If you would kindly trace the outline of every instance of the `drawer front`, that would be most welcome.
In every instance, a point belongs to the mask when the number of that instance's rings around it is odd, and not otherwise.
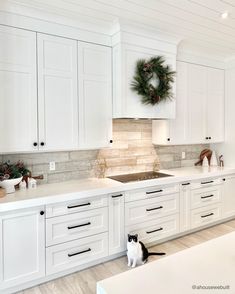
[[[191,228],[195,228],[206,225],[207,224],[212,223],[221,219],[221,205],[219,204],[215,205],[196,209],[191,211]]]
[[[193,182],[191,184],[191,189],[195,189],[209,187],[217,185],[221,185],[222,181],[222,179],[220,178],[210,178],[208,179],[203,179],[199,181]]]
[[[155,198],[133,202],[126,203],[125,208],[125,224],[128,225],[135,225],[135,224],[144,222],[161,217],[177,213],[179,210],[179,194],[170,194],[172,195],[167,195]]]
[[[104,233],[97,235],[66,243],[50,247],[46,249],[46,270],[47,274],[51,274],[55,273],[74,267],[85,264],[92,261],[108,256],[108,233]]]
[[[46,210],[46,216],[47,218],[74,213],[102,207],[108,206],[108,199],[107,195],[102,195],[104,196],[94,197],[96,198],[79,199],[75,201],[69,202],[53,205],[47,205]]]
[[[89,211],[82,212],[58,217],[52,218],[46,220],[46,245],[49,246],[89,236],[103,232],[108,231],[108,208],[104,208],[96,209]]]
[[[191,207],[192,209],[201,207],[206,206],[210,204],[217,203],[221,201],[221,186],[216,185],[216,186],[192,190],[191,195]]]
[[[171,194],[179,192],[179,185],[177,184],[178,185],[164,186],[156,186],[143,189],[134,190],[132,191],[126,192],[125,201],[125,202],[129,202],[139,200],[162,196],[162,195]]]
[[[140,240],[145,244],[152,243],[176,234],[179,233],[179,216],[178,214],[170,216],[159,219],[158,221],[155,220],[148,222],[132,226],[130,226],[126,227],[126,236],[129,234],[138,234]]]

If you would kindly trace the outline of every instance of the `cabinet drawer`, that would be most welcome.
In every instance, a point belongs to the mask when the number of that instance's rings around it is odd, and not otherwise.
[[[221,185],[222,181],[222,179],[220,178],[210,178],[208,179],[203,179],[199,181],[193,182],[191,184],[191,189],[195,189],[208,187],[217,185]]]
[[[170,194],[172,195],[167,195],[155,198],[137,201],[135,202],[126,203],[125,208],[125,224],[128,225],[133,225],[137,223],[141,223],[150,220],[176,213],[179,211],[179,194]]]
[[[108,231],[108,208],[104,207],[106,208],[101,208],[83,212],[52,218],[46,220],[46,245],[49,246],[89,236],[103,232]]]
[[[85,264],[92,261],[108,256],[108,233],[104,233],[97,235],[66,243],[50,247],[46,249],[46,269],[47,275],[55,273],[74,267]]]
[[[146,244],[149,243],[155,242],[162,239],[170,236],[179,233],[179,215],[177,214],[175,215],[174,215],[162,218],[159,220],[155,220],[131,226],[126,227],[126,236],[129,234],[138,234],[140,240]]]
[[[84,211],[97,208],[102,207],[108,206],[108,199],[107,195],[97,197],[93,198],[79,199],[75,201],[68,202],[59,204],[48,205],[46,208],[46,216],[47,218],[74,213],[82,211]]]
[[[147,199],[164,195],[168,194],[177,193],[179,190],[179,185],[177,184],[178,185],[164,186],[156,186],[143,189],[134,190],[132,191],[126,192],[125,201],[125,202],[129,202],[138,200]]]
[[[195,228],[206,225],[207,224],[212,223],[220,219],[221,219],[221,206],[222,205],[218,204],[216,205],[215,205],[199,208],[191,211],[191,228]]]
[[[204,188],[192,190],[191,195],[191,207],[192,209],[201,207],[206,206],[210,204],[217,203],[221,201],[221,186],[215,185],[215,186]]]

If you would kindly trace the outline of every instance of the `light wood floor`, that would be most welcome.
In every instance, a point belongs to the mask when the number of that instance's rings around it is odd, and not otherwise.
[[[96,282],[122,272],[129,270],[132,270],[127,267],[126,257],[122,257],[115,260],[104,263],[82,271],[38,286],[18,293],[19,294],[96,294]],[[167,256],[196,245],[228,233],[235,231],[235,220],[234,220],[218,225],[171,241],[169,241],[151,248],[151,251],[166,252]],[[163,257],[152,257],[148,260],[150,262],[159,258],[165,258]]]

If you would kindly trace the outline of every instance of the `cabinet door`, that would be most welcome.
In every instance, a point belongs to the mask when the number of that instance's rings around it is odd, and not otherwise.
[[[78,69],[79,77],[78,75],[79,87],[79,148],[96,148],[107,147],[109,146],[112,133],[112,99],[111,76],[112,78],[111,69],[111,48],[82,42],[78,42]]]
[[[187,135],[188,139],[188,143],[200,143],[207,142],[205,138],[206,138],[206,110],[207,88],[207,68],[199,65],[192,64],[188,64],[188,91],[187,95],[188,101],[187,113],[188,117],[187,119],[188,123],[188,130]]]
[[[32,144],[37,142],[37,92],[36,69],[36,33],[25,31],[20,29],[16,29],[3,26],[0,26],[0,89],[0,152],[8,152],[31,151],[36,147]]]
[[[229,217],[235,216],[235,176],[230,176],[232,177],[226,177],[224,182],[223,189],[222,199],[223,209],[222,214],[224,218]]]
[[[110,195],[109,202],[109,253],[110,255],[119,253],[124,251],[125,250],[125,246],[124,225],[124,195],[122,194],[113,194],[115,195]]]
[[[190,217],[191,197],[191,193],[190,182],[185,182],[187,183],[182,183],[180,189],[180,232],[182,232],[186,231],[190,229]]]
[[[77,84],[77,42],[73,40],[52,36],[42,34],[38,34],[38,82],[39,116],[39,143],[40,149],[47,150],[55,150],[72,149],[78,147],[78,107]]]
[[[207,132],[206,136],[210,137],[209,142],[222,142],[224,139],[224,70],[217,69],[213,68],[208,68],[207,71]]]
[[[21,210],[14,213],[5,214],[0,217],[0,231],[1,235],[0,246],[0,289],[13,287],[44,276],[45,274],[45,258],[44,215],[39,214],[43,207],[37,208],[25,210]]]

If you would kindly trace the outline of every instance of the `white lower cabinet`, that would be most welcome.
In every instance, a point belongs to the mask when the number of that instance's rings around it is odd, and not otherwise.
[[[233,175],[231,176],[225,177],[223,180],[223,209],[222,213],[224,218],[229,217],[235,216],[235,176]]]
[[[45,276],[45,230],[44,207],[37,207],[35,208],[27,209],[1,215],[0,218],[0,232],[1,236],[0,245],[0,293],[2,288],[3,289],[17,286]]]
[[[192,229],[209,224],[210,223],[217,221],[221,219],[221,205],[219,204],[217,205],[212,205],[195,209],[191,211],[191,227]]]
[[[48,247],[46,250],[46,269],[47,275],[67,270],[74,267],[80,266],[85,264],[107,256],[108,254],[108,233],[104,233],[80,239],[73,241],[64,243],[54,246]]]
[[[124,251],[126,247],[125,245],[124,226],[124,194],[120,193],[118,194],[114,194],[109,196],[109,255],[116,254]]]

